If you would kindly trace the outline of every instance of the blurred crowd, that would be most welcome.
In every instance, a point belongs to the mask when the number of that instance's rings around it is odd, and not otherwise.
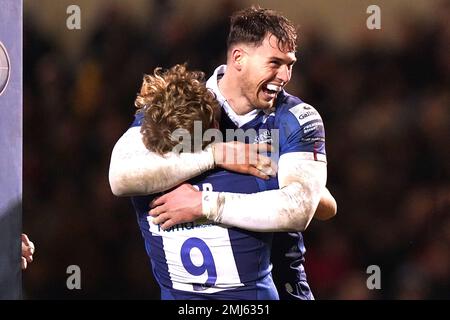
[[[327,134],[328,185],[338,202],[338,215],[328,222],[314,221],[304,235],[307,249],[306,268],[316,299],[450,299],[450,293],[450,32],[450,6],[443,3],[438,15],[431,22],[403,19],[401,39],[396,45],[383,45],[372,39],[369,31],[362,33],[350,50],[339,48],[326,41],[326,36],[312,29],[298,29],[301,34],[298,57],[289,91],[316,107],[323,117]],[[24,297],[31,299],[135,299],[159,299],[159,290],[153,278],[133,209],[128,199],[114,197],[109,189],[108,174],[110,154],[116,141],[131,123],[135,109],[133,104],[144,74],[159,66],[168,67],[187,60],[190,68],[202,70],[208,75],[225,60],[228,17],[238,7],[225,0],[221,14],[200,30],[193,30],[188,16],[176,15],[168,1],[157,1],[145,24],[137,24],[122,8],[112,7],[104,11],[77,61],[67,59],[58,43],[39,29],[32,16],[24,12],[24,186],[23,220],[24,230],[36,245],[35,262],[24,274]],[[76,264],[81,270],[81,290],[70,290],[66,288],[67,267]],[[369,290],[366,285],[370,265],[379,266],[381,273],[381,289]]]

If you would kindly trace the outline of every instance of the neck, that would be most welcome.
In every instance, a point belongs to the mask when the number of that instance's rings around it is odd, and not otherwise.
[[[255,109],[249,102],[247,98],[241,94],[241,88],[239,85],[238,81],[236,81],[237,77],[231,74],[234,71],[229,67],[222,78],[218,83],[219,89],[222,94],[226,99],[228,103],[233,110],[237,115],[243,115],[249,113]]]

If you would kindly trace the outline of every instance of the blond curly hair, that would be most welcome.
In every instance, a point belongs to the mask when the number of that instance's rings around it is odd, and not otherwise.
[[[178,140],[173,138],[172,133],[177,129],[185,129],[194,140],[194,121],[200,121],[202,126],[202,132],[213,127],[216,115],[218,114],[219,106],[214,94],[206,88],[204,81],[204,73],[199,71],[188,71],[186,64],[178,64],[167,70],[160,68],[155,69],[153,75],[145,75],[141,89],[135,101],[135,105],[144,115],[141,130],[144,144],[149,150],[162,154],[172,151],[175,146],[179,144]],[[195,149],[197,145],[191,140],[191,152],[200,151]],[[205,147],[209,142],[201,142],[201,148]]]

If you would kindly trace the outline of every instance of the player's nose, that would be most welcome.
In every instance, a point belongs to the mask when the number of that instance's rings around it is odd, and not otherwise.
[[[282,66],[281,66],[277,74],[277,79],[285,83],[289,82],[289,81],[291,77],[291,72],[289,66],[285,65],[284,65]]]

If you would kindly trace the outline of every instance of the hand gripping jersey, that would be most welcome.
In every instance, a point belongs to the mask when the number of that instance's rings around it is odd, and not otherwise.
[[[287,93],[283,90],[278,94],[276,103],[272,112],[256,110],[244,116],[236,115],[220,92],[218,82],[226,70],[226,66],[219,66],[207,83],[207,87],[214,92],[223,110],[221,121],[221,127],[234,129],[239,128],[247,132],[250,128],[258,132],[252,142],[249,138],[249,143],[268,142],[274,146],[277,154],[272,155],[274,159],[278,159],[284,154],[296,151],[304,160],[309,160],[326,162],[325,139],[324,125],[319,113],[311,106],[305,103],[298,98]],[[281,299],[314,299],[306,279],[306,274],[303,266],[305,250],[302,233],[298,232],[283,233],[275,233],[271,259],[274,264],[273,274]]]
[[[278,299],[278,295],[271,276],[270,250],[272,238],[272,233],[256,233],[226,226],[213,224],[208,221],[197,222],[179,224],[165,231],[152,223],[152,217],[148,215],[150,203],[156,195],[132,197],[132,202],[135,208],[139,225],[145,244],[146,251],[151,261],[153,273],[161,289],[161,299],[219,299],[262,300]],[[223,191],[241,193],[254,193],[279,187],[275,178],[267,181],[252,176],[233,173],[221,170],[215,170],[194,179],[188,182],[202,190]],[[142,115],[138,113],[133,126],[141,126]]]

